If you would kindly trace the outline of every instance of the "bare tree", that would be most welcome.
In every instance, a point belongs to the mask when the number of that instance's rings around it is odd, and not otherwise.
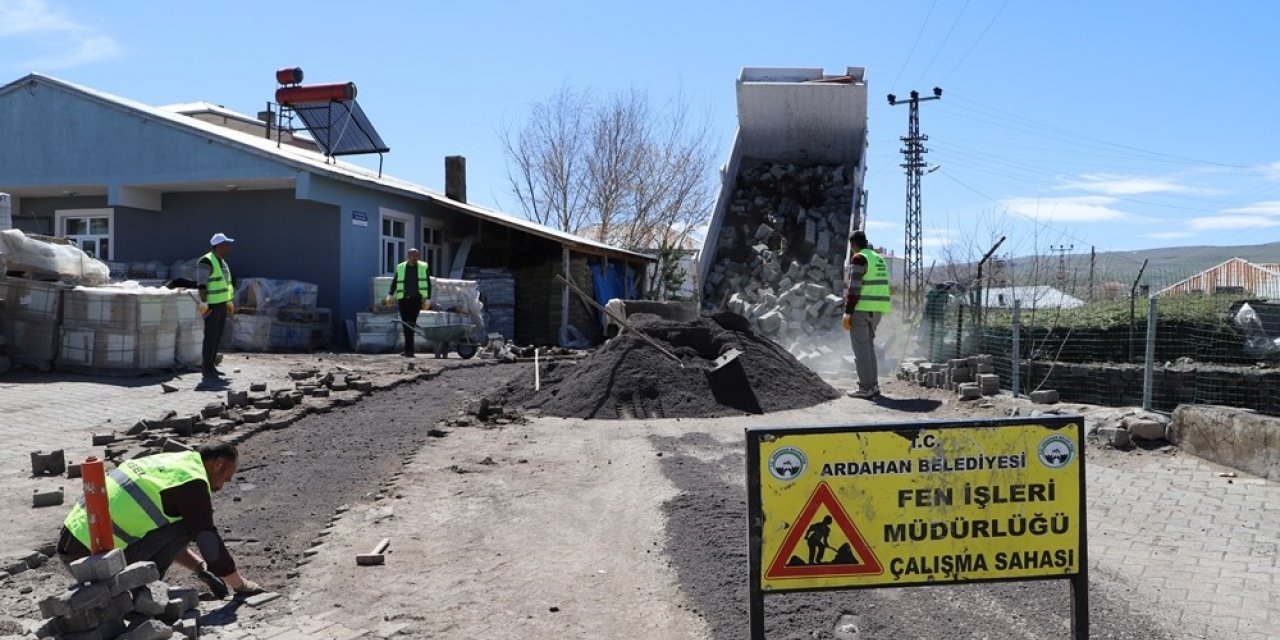
[[[572,232],[580,228],[587,216],[587,197],[584,174],[588,141],[583,138],[584,127],[590,116],[591,103],[588,95],[565,85],[545,101],[533,105],[527,122],[519,131],[507,127],[502,136],[509,161],[508,176],[512,190],[529,218],[541,224]]]
[[[526,215],[537,222],[634,250],[682,249],[692,229],[710,216],[712,203],[711,177],[714,170],[708,124],[696,122],[683,95],[656,109],[644,91],[633,89],[598,99],[588,92],[564,87],[545,101],[534,105],[521,129],[504,131],[511,186]]]

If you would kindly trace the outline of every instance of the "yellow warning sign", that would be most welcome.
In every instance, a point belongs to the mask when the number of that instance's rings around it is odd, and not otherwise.
[[[918,423],[896,427],[859,427],[772,431],[767,435],[749,434],[758,441],[759,510],[762,515],[760,587],[771,591],[1045,577],[1068,577],[1080,571],[1083,534],[1083,464],[1079,421],[1054,420],[1050,423]]]

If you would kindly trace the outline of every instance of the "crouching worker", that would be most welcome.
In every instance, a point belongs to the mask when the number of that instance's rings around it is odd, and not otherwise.
[[[226,598],[229,588],[242,596],[263,592],[258,585],[241,577],[214,524],[211,495],[231,480],[237,469],[238,450],[230,443],[214,442],[200,447],[198,451],[157,454],[124,462],[106,476],[107,498],[113,527],[115,548],[123,550],[127,562],[151,561],[163,577],[171,564],[176,563],[193,571],[210,589],[216,598]],[[90,528],[82,497],[66,518],[57,545],[57,552],[65,564],[89,554]],[[199,552],[188,548],[194,542]]]

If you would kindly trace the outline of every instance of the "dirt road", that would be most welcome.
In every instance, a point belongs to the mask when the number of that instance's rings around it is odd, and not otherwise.
[[[807,409],[760,416],[678,420],[626,421],[535,418],[526,424],[455,426],[438,422],[457,413],[455,407],[521,372],[513,365],[445,370],[438,378],[373,395],[355,406],[304,418],[288,429],[260,434],[241,444],[243,473],[216,500],[217,515],[245,575],[289,596],[262,609],[226,607],[205,617],[207,638],[269,637],[268,632],[291,629],[311,638],[329,637],[319,627],[339,619],[346,629],[417,638],[626,638],[738,640],[747,635],[747,585],[743,427],[969,416],[998,412],[921,397],[919,389],[886,385],[889,395],[912,399],[874,403],[845,398]],[[1050,640],[1067,637],[1069,597],[1064,581],[995,584],[792,595],[767,599],[769,638],[857,640],[894,637]],[[1135,586],[1096,566],[1091,577],[1093,638],[1172,639],[1171,620],[1135,597]],[[30,604],[65,581],[58,567],[15,575],[0,595],[0,605],[19,618],[33,618]],[[386,567],[357,568],[352,559],[384,536],[393,540]],[[1099,457],[1092,464],[1126,464],[1125,459]],[[21,595],[7,587],[32,586],[33,592]]]
[[[748,426],[971,416],[976,409],[923,398],[874,404],[847,398],[805,410],[761,416],[707,420],[614,421],[535,418],[530,423],[496,428],[455,428],[421,448],[392,488],[393,502],[364,499],[334,523],[315,555],[291,584],[292,599],[258,615],[271,628],[314,628],[315,619],[340,620],[348,629],[392,628],[413,638],[676,638],[737,640],[747,635],[747,583],[742,429]],[[767,600],[769,638],[860,640],[889,637],[1019,639],[1068,638],[1069,592],[1065,582],[1054,581],[791,595]],[[1095,567],[1091,583],[1092,638],[1157,640],[1179,637],[1166,631],[1171,622],[1133,599],[1134,585]],[[356,568],[351,558],[385,536],[394,540],[386,567]],[[375,397],[363,409],[373,415],[387,409]],[[255,631],[242,614],[238,630]]]

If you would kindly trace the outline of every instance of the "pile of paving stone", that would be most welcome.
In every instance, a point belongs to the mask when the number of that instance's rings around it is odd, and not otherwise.
[[[157,453],[190,450],[207,438],[221,438],[237,445],[258,431],[286,428],[307,414],[330,412],[334,407],[349,406],[376,389],[385,389],[412,378],[376,384],[360,374],[338,370],[323,373],[318,369],[304,369],[288,372],[294,387],[269,390],[267,383],[255,382],[246,390],[227,390],[224,402],[211,403],[197,413],[183,416],[172,410],[161,411],[156,417],[137,421],[124,432],[112,430],[92,435],[92,447],[102,447],[100,458],[113,463],[144,457]],[[67,461],[63,449],[31,452],[32,476],[64,476],[72,479],[81,477],[80,464]],[[59,487],[33,493],[33,508],[56,506],[64,503],[63,489]],[[166,393],[175,389],[162,384]],[[433,375],[425,370],[418,377]]]
[[[930,362],[920,358],[908,358],[900,364],[897,374],[898,379],[916,383],[921,387],[943,389],[958,392],[962,400],[976,399],[983,396],[995,395],[1000,392],[1000,379],[994,368],[994,357],[988,354],[984,354],[963,358],[948,359],[945,363]]]
[[[811,164],[761,163],[744,168],[738,175],[735,190],[723,220],[711,268],[704,286],[704,299],[710,309],[727,309],[748,318],[754,330],[781,344],[793,354],[812,351],[811,345],[830,342],[820,337],[837,329],[843,309],[844,260],[853,205],[853,182],[847,166],[836,164]]]
[[[40,602],[41,614],[46,618],[34,633],[39,638],[79,639],[160,640],[178,635],[188,638],[197,638],[199,634],[198,613],[198,595],[195,589],[173,587],[162,581],[154,562],[138,562],[127,565],[123,551],[117,549],[106,553],[85,557],[70,563],[69,568],[77,583],[62,593],[47,598]]]

